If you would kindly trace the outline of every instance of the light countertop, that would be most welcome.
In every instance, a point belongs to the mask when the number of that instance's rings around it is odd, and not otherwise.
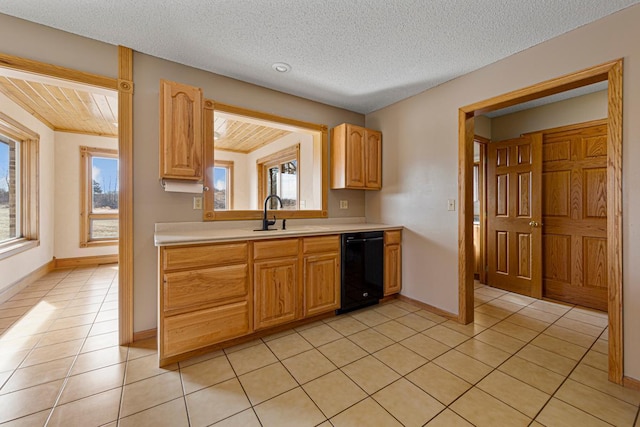
[[[336,234],[365,231],[402,229],[402,226],[376,223],[366,223],[363,218],[335,218],[337,219],[314,220],[288,220],[286,230],[281,229],[280,219],[275,226],[270,226],[274,230],[264,231],[253,231],[261,227],[260,221],[212,222],[197,222],[157,223],[155,227],[154,242],[156,246],[166,246],[195,243],[211,243],[244,240],[256,240],[289,237],[308,236]]]

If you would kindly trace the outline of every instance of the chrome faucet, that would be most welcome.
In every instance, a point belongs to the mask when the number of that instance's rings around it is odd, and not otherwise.
[[[274,219],[272,220],[267,219],[267,209],[268,201],[272,198],[276,198],[279,202],[281,208],[283,205],[282,201],[280,197],[274,194],[271,194],[265,198],[264,204],[263,221],[262,219],[263,224],[261,230],[264,231],[269,230],[269,226],[276,224],[276,219],[274,214]],[[284,227],[284,221],[283,223],[283,229]]]

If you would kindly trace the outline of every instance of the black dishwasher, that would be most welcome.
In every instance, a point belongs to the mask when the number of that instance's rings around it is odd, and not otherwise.
[[[342,235],[341,246],[341,306],[337,313],[343,313],[377,303],[383,296],[383,275],[384,235],[382,231],[347,233]]]

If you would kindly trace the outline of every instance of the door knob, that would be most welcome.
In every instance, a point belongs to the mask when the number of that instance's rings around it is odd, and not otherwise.
[[[532,220],[532,221],[529,222],[529,225],[532,227],[536,228],[542,226],[543,224]]]

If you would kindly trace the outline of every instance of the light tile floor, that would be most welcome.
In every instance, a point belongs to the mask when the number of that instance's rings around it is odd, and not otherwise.
[[[0,306],[0,424],[16,426],[297,426],[541,426],[638,426],[639,393],[607,382],[607,334],[605,313],[537,300],[479,285],[475,286],[476,323],[464,326],[403,302],[396,301],[297,328],[159,369],[154,339],[128,346],[117,346],[117,266],[106,266],[52,272]]]

